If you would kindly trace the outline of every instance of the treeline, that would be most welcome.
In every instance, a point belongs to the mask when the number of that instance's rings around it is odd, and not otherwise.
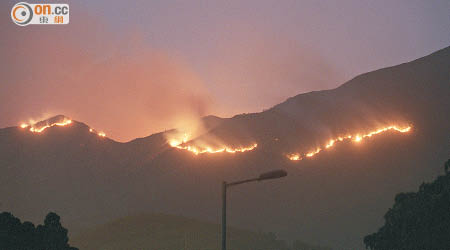
[[[450,159],[445,164],[445,175],[439,177],[431,183],[423,183],[420,187],[418,192],[401,193],[396,196],[394,206],[384,215],[385,224],[375,233],[369,235],[364,238],[365,247],[373,250],[443,250],[450,249]]]
[[[32,222],[25,222],[21,223],[20,219],[15,217],[10,213],[4,212],[0,214],[0,249],[5,250],[79,250],[76,248],[70,247],[68,243],[67,229],[63,228],[60,222],[60,217],[56,214],[51,212],[46,217],[44,221],[44,225],[38,225],[36,228]]]

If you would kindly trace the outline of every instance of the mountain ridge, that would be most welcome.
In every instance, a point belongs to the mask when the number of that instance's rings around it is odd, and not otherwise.
[[[322,90],[318,91],[313,91],[299,94],[295,96],[287,98],[286,100],[279,104],[277,104],[265,111],[261,112],[238,114],[233,116],[229,118],[222,118],[214,115],[210,115],[200,118],[206,122],[204,123],[210,123],[214,125],[207,127],[214,127],[225,121],[234,119],[238,119],[243,116],[250,116],[269,112],[272,110],[276,110],[280,109],[279,107],[287,104],[299,98],[307,99],[311,96],[318,95],[326,95],[326,94],[334,91],[353,87],[354,84],[361,86],[359,81],[363,81],[368,77],[379,72],[383,72],[387,70],[391,70],[399,67],[403,67],[407,65],[424,63],[424,58],[436,57],[440,57],[444,56],[443,61],[447,62],[450,57],[450,46],[445,48],[444,48],[423,57],[415,59],[409,62],[402,63],[398,65],[382,68],[376,70],[361,74],[357,76],[337,87],[333,89]],[[168,131],[164,131],[151,134],[150,135],[138,138],[135,138],[123,143],[129,143],[134,141],[143,139],[148,138],[152,136],[167,132]],[[68,118],[70,117],[61,114],[36,122],[35,124],[62,116]],[[88,127],[88,125],[81,121],[75,121],[82,124]],[[450,73],[448,73],[448,77],[450,78]],[[121,143],[112,139],[110,139],[116,142]],[[6,128],[0,128],[1,130]]]

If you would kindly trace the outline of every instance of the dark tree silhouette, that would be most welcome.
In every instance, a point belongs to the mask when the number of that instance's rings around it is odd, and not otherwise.
[[[420,187],[418,192],[414,193],[400,193],[395,198],[395,205],[384,215],[385,225],[380,228],[378,232],[369,235],[364,238],[364,242],[367,248],[374,250],[439,250],[450,249],[450,175],[449,171],[450,160],[445,163],[445,175],[439,177],[431,183],[423,183]]]
[[[60,223],[60,217],[54,213],[50,213],[45,217],[44,225],[40,225],[36,227],[30,222],[21,223],[19,219],[10,214],[12,213],[4,212],[0,214],[0,249],[5,250],[77,250],[77,248],[70,247],[68,243],[67,230]]]

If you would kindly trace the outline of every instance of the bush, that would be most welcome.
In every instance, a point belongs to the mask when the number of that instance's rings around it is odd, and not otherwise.
[[[445,163],[445,175],[439,177],[431,183],[425,183],[421,185],[418,192],[414,193],[401,193],[396,196],[394,206],[384,215],[385,225],[380,228],[378,232],[369,235],[364,238],[364,243],[367,248],[374,250],[439,250],[450,249],[450,174],[449,172],[450,160]]]

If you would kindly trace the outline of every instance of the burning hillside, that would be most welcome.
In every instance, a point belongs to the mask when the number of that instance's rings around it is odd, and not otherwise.
[[[197,155],[199,154],[208,153],[219,153],[223,152],[230,153],[244,152],[253,150],[257,147],[257,143],[255,143],[251,145],[246,147],[235,147],[223,146],[218,148],[208,147],[210,146],[204,147],[205,148],[195,146],[187,145],[172,145],[172,147],[189,151]]]
[[[256,149],[258,147],[258,143],[254,142],[249,143],[245,146],[237,146],[229,145],[221,140],[215,139],[211,136],[207,136],[208,140],[200,140],[188,132],[178,132],[167,133],[167,142],[171,147],[182,150],[185,150],[196,155],[208,153],[210,154],[219,153],[242,153]],[[389,131],[393,131],[401,133],[406,133],[412,130],[412,126],[391,125],[370,131],[343,135],[326,141],[323,145],[302,153],[296,152],[286,154],[286,156],[289,160],[298,161],[312,157],[324,150],[334,147],[338,142],[350,141],[356,143],[361,143],[364,139]],[[73,119],[60,115],[38,122],[31,121],[28,123],[23,123],[19,126],[23,129],[27,129],[33,133],[43,133],[46,129],[56,126],[63,127],[73,125]],[[104,132],[98,131],[90,127],[88,132],[96,134],[101,137],[107,136]]]
[[[56,116],[46,120],[37,122],[31,121],[27,124],[28,123],[23,123],[19,126],[22,128],[29,128],[29,131],[35,133],[41,133],[46,129],[55,126],[66,126],[72,124],[72,120],[64,116]]]
[[[24,129],[28,129],[30,132],[34,133],[38,133],[38,134],[43,132],[48,128],[56,126],[60,127],[69,126],[73,124],[73,120],[67,117],[62,115],[58,115],[38,122],[31,120],[27,123],[22,123],[20,124],[20,128]],[[94,133],[101,137],[105,137],[107,135],[103,132],[99,132],[92,128],[89,128],[89,132]]]
[[[319,153],[324,149],[328,149],[336,145],[336,143],[351,140],[352,142],[359,143],[363,141],[363,139],[388,131],[396,131],[401,133],[405,133],[411,131],[411,126],[401,127],[394,125],[389,126],[374,130],[364,134],[360,133],[352,135],[339,136],[339,137],[330,140],[325,143],[323,147],[319,147],[306,153],[292,153],[287,155],[288,158],[293,161],[299,161],[307,157],[312,157]]]
[[[192,133],[186,132],[177,132],[167,134],[167,142],[171,147],[188,151],[196,155],[207,153],[234,153],[251,151],[258,147],[258,143],[256,142],[242,143],[242,141],[248,141],[249,139],[240,138],[237,144],[243,144],[247,146],[235,146],[231,143],[223,142],[232,140],[228,134],[227,140],[221,138],[221,139],[211,133],[206,133],[197,137],[192,136]],[[290,153],[286,155],[289,160],[295,161],[299,161],[303,159],[312,157],[324,150],[331,148],[340,142],[349,141],[356,143],[361,143],[364,139],[389,131],[393,131],[403,133],[407,133],[413,128],[408,125],[404,126],[398,125],[391,125],[364,132],[350,133],[327,140],[323,145],[307,151],[303,153],[296,152]],[[235,137],[233,134],[231,137]]]
[[[207,153],[234,153],[250,151],[254,149],[258,146],[256,142],[248,146],[241,146],[235,147],[228,145],[222,145],[225,143],[219,142],[212,143],[210,142],[205,142],[196,140],[192,140],[192,137],[190,133],[175,133],[174,135],[170,135],[168,140],[168,144],[172,147],[183,150],[186,150],[197,155]]]

